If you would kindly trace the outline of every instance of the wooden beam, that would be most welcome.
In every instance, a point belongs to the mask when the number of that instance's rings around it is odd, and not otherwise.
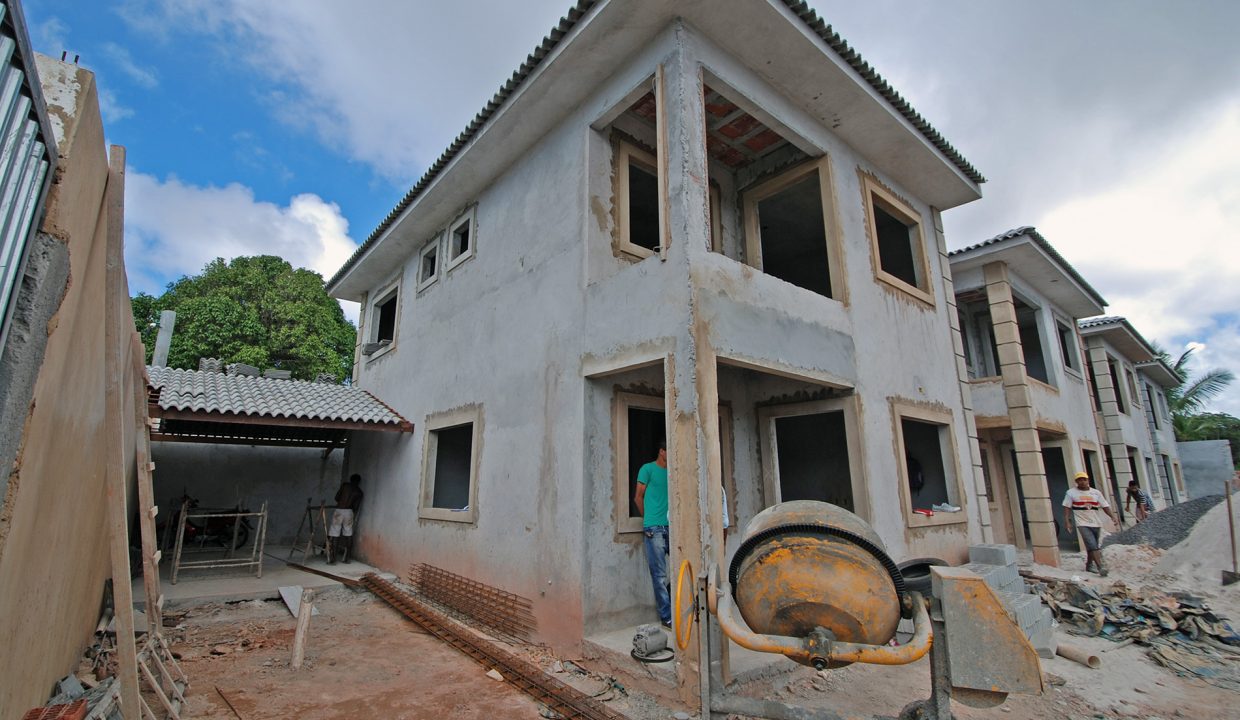
[[[125,429],[129,424],[125,415],[125,380],[130,371],[126,362],[133,325],[124,273],[124,193],[125,149],[114,144],[111,148],[105,197],[106,227],[104,303],[105,312],[104,382],[107,443],[106,476],[108,525],[116,625],[118,675],[122,715],[127,718],[138,718],[141,713],[129,553],[127,494],[129,473],[125,458]]]

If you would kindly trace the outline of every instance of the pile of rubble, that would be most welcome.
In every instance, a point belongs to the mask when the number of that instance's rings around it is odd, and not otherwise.
[[[1071,634],[1100,637],[1126,644],[1134,643],[1150,647],[1149,656],[1160,664],[1182,675],[1191,675],[1216,685],[1240,691],[1240,636],[1225,619],[1215,614],[1201,598],[1185,592],[1135,592],[1122,582],[1115,583],[1107,590],[1100,592],[1082,583],[1038,577],[1033,586],[1064,629]]]

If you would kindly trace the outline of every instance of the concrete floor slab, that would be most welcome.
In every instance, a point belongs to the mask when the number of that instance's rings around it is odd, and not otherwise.
[[[175,585],[171,583],[171,561],[162,562],[160,566],[161,590],[165,597],[165,608],[185,607],[214,602],[234,602],[258,599],[263,600],[280,598],[278,587],[296,585],[311,589],[340,587],[342,582],[291,567],[286,562],[289,556],[289,547],[269,546],[264,558],[261,578],[256,577],[253,569],[182,569]],[[393,580],[395,576],[358,561],[329,565],[320,556],[301,563],[301,552],[293,557],[294,562],[342,577],[357,579],[369,572],[375,572],[386,579]],[[145,607],[145,592],[141,576],[133,579],[133,594],[136,607]]]

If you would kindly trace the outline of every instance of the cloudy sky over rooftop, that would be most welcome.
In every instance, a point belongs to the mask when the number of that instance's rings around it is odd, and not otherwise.
[[[25,0],[27,19],[35,49],[58,57],[64,51],[97,74],[108,140],[128,148],[127,259],[132,289],[156,293],[181,274],[196,272],[213,257],[272,252],[330,277],[563,14],[569,0],[479,1],[474,2],[187,0]],[[957,249],[1022,225],[1034,225],[1110,303],[1107,314],[1126,315],[1141,333],[1176,355],[1191,342],[1203,345],[1194,368],[1240,366],[1240,60],[1233,35],[1240,24],[1240,2],[1122,0],[1014,2],[965,0],[852,2],[817,0],[811,4],[988,178],[982,200],[944,214],[950,247]],[[1213,407],[1240,416],[1239,385]]]

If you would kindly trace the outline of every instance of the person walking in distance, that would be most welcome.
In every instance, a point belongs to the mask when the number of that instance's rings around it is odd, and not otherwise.
[[[1125,506],[1124,510],[1128,511],[1132,502],[1135,501],[1136,505],[1136,522],[1141,522],[1148,518],[1153,509],[1153,502],[1148,492],[1141,488],[1138,481],[1133,480],[1128,483],[1125,501]]]
[[[342,561],[348,564],[351,548],[355,516],[360,507],[364,494],[360,487],[361,476],[353,473],[348,481],[342,484],[335,497],[336,508],[333,512],[328,532],[327,547],[328,564],[336,564],[336,550],[340,549],[342,553]]]
[[[1099,575],[1104,577],[1108,574],[1102,560],[1101,540],[1102,512],[1118,527],[1118,523],[1107,500],[1099,490],[1091,487],[1089,476],[1084,472],[1078,472],[1074,477],[1076,487],[1068,490],[1062,503],[1065,526],[1071,532],[1074,522],[1079,531],[1087,553],[1086,572],[1093,565]]]
[[[639,470],[634,498],[634,502],[643,519],[644,546],[657,608],[663,626],[671,628],[671,612],[670,589],[667,570],[669,549],[668,494],[668,480],[666,442],[660,441],[656,459],[643,465]]]

